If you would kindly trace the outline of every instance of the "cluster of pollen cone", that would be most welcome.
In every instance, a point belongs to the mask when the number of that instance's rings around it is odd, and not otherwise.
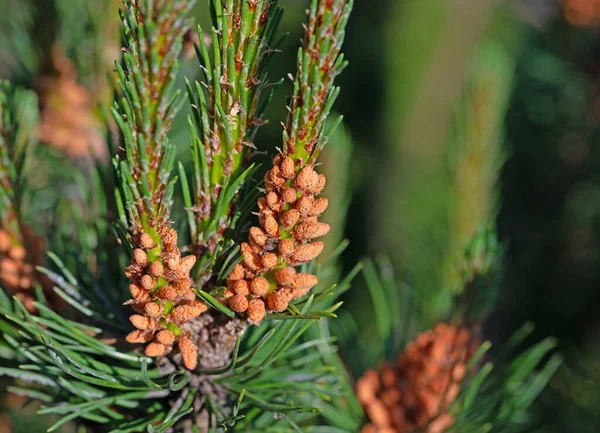
[[[16,242],[8,231],[0,228],[0,286],[6,289],[22,302],[29,312],[35,312],[33,287],[36,275],[35,274],[34,264],[28,260],[32,257],[37,258],[43,256],[44,244],[43,240],[32,233],[26,227],[30,245],[24,246],[21,242]]]
[[[567,21],[573,25],[578,26],[585,26],[598,25],[600,22],[600,0],[563,0],[564,6],[564,14]]]
[[[41,116],[40,135],[41,140],[75,158],[84,158],[89,157],[91,152],[96,156],[103,156],[105,152],[105,144],[104,139],[98,130],[99,126],[94,111],[94,96],[90,90],[77,83],[77,74],[74,66],[69,59],[57,53],[53,59],[53,68],[56,69],[52,73],[39,76],[34,84],[40,99]]]
[[[191,336],[181,330],[181,325],[199,316],[207,310],[207,306],[201,301],[196,299],[189,274],[197,259],[193,255],[182,257],[177,244],[177,232],[171,228],[160,234],[160,242],[156,242],[148,233],[143,232],[134,240],[137,247],[133,252],[131,264],[126,270],[127,277],[131,279],[130,290],[132,299],[128,302],[138,314],[131,315],[130,320],[136,329],[127,336],[127,341],[131,343],[150,343],[146,346],[145,355],[152,357],[161,357],[170,353],[176,342],[181,353],[184,364],[188,369],[194,369],[197,364],[197,347]]]
[[[289,302],[308,293],[319,282],[315,275],[297,272],[295,266],[312,261],[322,252],[324,246],[323,242],[313,240],[327,234],[330,225],[318,221],[319,216],[327,209],[328,202],[326,198],[316,198],[323,190],[326,180],[324,175],[316,172],[311,164],[303,165],[301,161],[295,162],[292,158],[280,154],[273,159],[273,168],[265,174],[266,194],[258,200],[260,227],[251,227],[249,235],[249,242],[241,244],[242,260],[229,275],[223,301],[229,308],[238,313],[245,313],[251,322],[258,323],[262,321],[267,311],[282,312],[287,309]]]
[[[476,344],[471,332],[466,328],[440,323],[433,329],[420,334],[408,344],[404,353],[400,355],[395,365],[386,364],[379,370],[369,370],[357,381],[356,388],[357,397],[365,409],[369,423],[362,428],[361,433],[403,433],[413,431],[420,431],[430,433],[441,433],[453,425],[454,419],[447,411],[450,405],[456,398],[460,391],[461,383],[466,373],[466,365],[476,349]]]

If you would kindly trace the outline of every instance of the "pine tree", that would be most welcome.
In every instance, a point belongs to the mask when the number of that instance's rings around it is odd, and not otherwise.
[[[266,108],[284,81],[270,81],[268,70],[284,39],[277,32],[284,11],[277,0],[209,0],[212,29],[194,28],[190,15],[194,2],[184,0],[125,0],[119,12],[124,44],[121,58],[114,61],[114,101],[110,110],[103,106],[104,93],[85,100],[85,122],[65,122],[66,138],[81,141],[81,126],[92,125],[110,151],[110,165],[98,154],[94,165],[66,164],[78,200],[58,200],[53,230],[43,240],[29,228],[37,226],[25,172],[44,155],[28,151],[35,143],[46,141],[47,104],[38,105],[35,93],[4,83],[0,89],[0,298],[0,374],[13,380],[7,391],[42,403],[37,413],[54,419],[47,431],[58,431],[71,422],[80,432],[273,432],[440,431],[498,431],[516,425],[561,361],[556,355],[536,374],[532,374],[554,345],[550,338],[514,357],[495,357],[497,368],[484,358],[489,347],[479,331],[490,306],[486,296],[501,267],[501,255],[493,228],[483,235],[476,230],[460,241],[460,277],[453,280],[462,295],[453,321],[417,335],[409,345],[408,309],[404,308],[390,263],[384,259],[360,262],[338,281],[340,256],[348,243],[328,234],[333,225],[342,225],[344,202],[338,197],[327,198],[345,187],[326,188],[327,179],[347,180],[346,156],[331,159],[323,170],[319,159],[329,140],[338,141],[335,151],[350,152],[349,137],[333,134],[343,119],[330,114],[340,90],[334,82],[348,64],[341,52],[353,0],[311,0],[290,91],[281,144],[272,146],[264,176],[254,160],[258,128],[266,124]],[[338,321],[343,296],[362,269],[372,299],[379,341],[388,348],[378,354],[378,361],[398,359],[397,365],[376,366],[355,383],[360,374],[338,352],[336,328],[351,336],[340,344],[346,354],[357,334],[345,315]],[[49,86],[35,87],[39,95],[62,89],[61,82],[77,94],[106,70],[94,55],[94,61],[70,60]],[[185,79],[185,89],[178,89],[179,62],[194,48],[202,75],[200,81]],[[173,124],[187,102],[188,142],[174,140]],[[70,120],[80,106],[59,90],[58,100],[68,104],[59,117]],[[55,13],[67,22],[75,18],[69,2],[57,1]],[[111,33],[112,25],[94,19],[91,34]],[[515,347],[530,330],[529,326],[513,338]],[[85,52],[66,49],[75,60]],[[51,42],[64,40],[57,31]],[[425,394],[419,387],[424,381],[429,388]],[[57,56],[49,61],[56,72]],[[485,182],[486,193],[496,186]]]

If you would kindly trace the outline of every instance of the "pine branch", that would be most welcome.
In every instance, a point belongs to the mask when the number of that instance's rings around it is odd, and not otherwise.
[[[30,315],[20,302],[0,297],[0,312],[7,317],[0,321],[5,342],[15,352],[14,359],[20,364],[0,368],[0,375],[18,378],[28,383],[19,391],[30,397],[47,401],[39,413],[59,415],[59,419],[52,429],[74,420],[94,430],[121,431],[189,431],[207,431],[226,427],[241,431],[282,431],[290,420],[295,423],[314,422],[325,401],[331,401],[343,394],[345,384],[329,366],[329,360],[335,355],[328,339],[318,333],[306,333],[323,318],[281,320],[265,326],[253,327],[237,342],[231,357],[224,364],[194,372],[179,370],[170,362],[161,362],[159,367],[146,358],[102,339],[112,340],[114,325],[120,322],[114,316],[115,309],[87,299],[89,295],[63,267],[62,274],[48,273],[56,284],[65,290],[64,296],[89,319],[84,323],[67,319],[52,311],[42,299],[36,303],[39,315]],[[302,307],[301,314],[312,316],[330,300],[321,296],[321,301],[312,296]],[[339,286],[342,291],[348,290],[349,280]],[[285,414],[285,420],[272,414]],[[334,312],[336,306],[326,309]]]
[[[126,209],[127,215],[121,214],[121,221],[127,221],[130,239],[133,249],[131,263],[125,273],[132,283],[129,288],[132,298],[129,302],[137,313],[129,318],[136,329],[126,337],[129,343],[149,343],[146,348],[146,356],[161,357],[171,352],[174,342],[178,343],[186,367],[193,370],[197,364],[197,349],[187,332],[182,331],[181,326],[206,311],[207,307],[191,290],[190,272],[196,261],[195,255],[181,257],[177,233],[171,226],[170,216],[175,179],[169,180],[175,161],[175,146],[169,143],[167,134],[172,121],[182,102],[178,92],[172,92],[178,68],[178,60],[183,37],[189,26],[186,16],[192,4],[182,0],[167,0],[155,3],[148,0],[139,3],[129,0],[125,11],[121,11],[124,35],[129,46],[123,55],[127,73],[117,62],[118,83],[124,96],[119,107],[117,103],[112,111],[124,137],[126,160],[114,159],[114,165],[122,186],[117,196],[119,209]]]
[[[7,82],[1,82],[0,87],[0,286],[21,298],[27,305],[33,311],[32,298],[33,285],[43,281],[35,273],[34,266],[42,263],[44,248],[44,241],[35,235],[23,216],[23,199],[26,191],[25,184],[25,167],[30,148],[35,143],[38,119],[37,100],[34,93],[21,89],[15,89]]]
[[[348,63],[340,52],[345,35],[345,29],[354,1],[337,0],[329,1],[312,0],[308,21],[305,30],[303,46],[298,52],[296,76],[294,80],[294,88],[286,126],[283,133],[284,153],[296,160],[313,164],[332,132],[342,119],[338,119],[325,133],[323,129],[340,89],[334,86],[334,80],[345,68]]]
[[[455,113],[452,140],[448,149],[452,186],[452,202],[448,213],[449,221],[449,242],[445,267],[444,284],[455,291],[460,291],[462,286],[460,279],[461,269],[465,265],[459,263],[465,250],[475,237],[487,231],[494,231],[498,207],[498,196],[500,172],[506,158],[504,145],[503,119],[506,113],[514,69],[513,61],[501,46],[488,42],[479,49],[473,61],[463,93]]]
[[[274,92],[274,87],[266,98],[262,98],[262,92],[270,86],[267,77],[268,67],[282,39],[274,40],[284,11],[275,0],[210,0],[213,26],[211,30],[213,50],[211,59],[202,28],[198,27],[199,45],[196,51],[204,73],[204,81],[195,83],[194,88],[187,82],[188,95],[192,108],[193,118],[190,122],[192,159],[194,164],[193,205],[188,208],[193,243],[200,249],[214,252],[220,236],[230,227],[233,216],[232,212],[243,180],[248,176],[247,165],[250,156],[249,149],[255,149],[254,140],[258,128],[267,121],[262,117]]]
[[[312,262],[324,249],[323,242],[313,240],[329,233],[330,225],[317,221],[328,205],[327,198],[316,198],[322,191],[326,182],[325,176],[314,171],[315,160],[326,141],[327,135],[321,133],[337,92],[333,87],[333,78],[343,67],[344,63],[338,55],[352,2],[314,1],[309,12],[309,22],[305,29],[305,42],[299,53],[298,75],[294,87],[294,103],[289,119],[303,119],[302,129],[310,128],[309,146],[296,147],[302,140],[288,139],[288,131],[284,132],[284,151],[273,159],[273,168],[265,174],[266,195],[258,200],[260,227],[251,227],[248,242],[241,244],[240,249],[243,259],[228,276],[226,289],[224,295],[230,308],[237,313],[246,313],[253,323],[262,322],[268,308],[272,313],[281,313],[288,309],[290,302],[307,294],[318,282],[318,277],[308,272],[297,272],[294,267]],[[306,82],[305,69],[311,69],[316,88],[303,86]],[[317,42],[322,44],[324,59],[320,59],[313,51]],[[318,113],[320,118],[316,123],[304,115],[305,112]],[[291,133],[299,125],[295,120],[291,120]],[[305,97],[313,90],[320,93],[313,98]],[[328,106],[323,105],[326,97]],[[304,96],[303,103],[298,99]]]
[[[117,62],[118,84],[124,96],[113,109],[113,114],[122,132],[127,159],[123,161],[114,160],[121,180],[124,204],[127,204],[128,223],[130,232],[139,234],[142,229],[157,239],[158,232],[168,226],[173,192],[173,182],[169,180],[175,157],[175,147],[169,143],[167,134],[172,121],[182,102],[178,92],[172,92],[178,68],[177,58],[181,49],[182,38],[190,23],[185,17],[191,4],[181,0],[165,1],[155,3],[145,0],[138,5],[134,0],[127,0],[126,10],[121,12],[124,33],[128,46],[124,53],[125,70]]]
[[[30,147],[36,139],[35,131],[37,124],[37,101],[34,94],[20,89],[13,89],[8,82],[2,82],[0,90],[0,182],[2,188],[2,197],[0,201],[0,214],[5,225],[11,225],[10,218],[18,218],[21,206],[21,196],[23,188],[25,159]]]
[[[223,281],[238,265],[237,248],[228,246],[217,255],[207,251],[197,269],[211,275],[210,285],[192,288],[189,272],[197,256],[181,257],[177,237],[170,220],[174,150],[166,135],[179,101],[170,91],[177,67],[176,57],[186,25],[184,3],[176,0],[139,4],[129,1],[122,15],[128,47],[123,65],[116,64],[122,98],[112,111],[124,137],[124,158],[114,157],[120,225],[114,226],[133,258],[125,273],[132,280],[130,305],[139,313],[129,318],[137,329],[125,337],[129,343],[149,342],[145,357],[126,349],[123,339],[129,327],[126,321],[127,309],[120,308],[121,279],[111,273],[109,256],[120,252],[107,249],[97,256],[97,270],[89,269],[76,260],[68,263],[50,253],[55,270],[39,268],[56,285],[55,292],[76,310],[81,319],[71,321],[50,309],[41,296],[35,305],[40,314],[33,316],[19,302],[0,297],[0,310],[7,318],[0,327],[11,330],[3,336],[15,359],[0,374],[30,381],[20,392],[48,401],[41,412],[61,416],[52,431],[73,420],[95,431],[220,431],[230,428],[239,431],[296,431],[305,423],[315,423],[323,402],[348,393],[348,379],[328,366],[334,357],[333,338],[307,332],[315,325],[335,316],[341,304],[334,299],[348,289],[355,271],[337,286],[315,290],[310,297],[299,297],[288,304],[288,311],[272,315],[273,320],[263,326],[248,327],[248,322],[220,302],[221,287],[213,290],[214,284]],[[260,43],[248,36],[247,51],[254,47],[261,60],[249,62],[249,70],[240,69],[237,86],[223,87],[223,97],[248,98],[244,115],[249,117],[238,128],[237,139],[226,144],[240,154],[231,159],[240,166],[220,192],[214,209],[220,223],[230,212],[234,198],[254,169],[243,166],[248,150],[237,145],[252,136],[260,110],[260,92],[267,83],[264,74],[273,49],[272,36],[281,13],[273,2],[235,3],[249,9],[270,6],[257,17],[262,34]],[[297,189],[303,197],[294,197],[304,214],[320,214],[327,201],[312,198],[324,187],[324,179],[310,166],[279,155],[277,165],[289,188]],[[312,221],[302,221],[297,227],[286,227],[286,238],[299,246],[290,259],[304,271],[297,274],[294,281],[302,283],[302,274],[312,282],[334,262],[339,249],[320,267],[310,262],[315,223],[321,231],[326,225]],[[87,239],[82,252],[90,252],[104,232],[102,223],[93,231],[83,221],[75,230]],[[237,18],[225,14],[217,20],[219,8],[226,5],[214,3],[214,20],[234,30]],[[217,176],[225,176],[227,164],[223,158],[213,169]],[[212,122],[228,135],[219,108]],[[282,178],[272,169],[267,184],[272,190]],[[255,195],[250,194],[239,201],[240,208],[248,209]],[[245,86],[245,75],[261,78],[255,87]],[[196,141],[198,152],[203,153],[203,141]],[[329,1],[319,13],[328,14]],[[204,302],[213,308],[206,314],[200,315],[207,307]],[[148,356],[161,358],[153,364]],[[299,291],[311,288],[296,284]],[[171,351],[177,340],[179,351]]]
[[[356,395],[364,408],[363,433],[388,428],[398,432],[420,431],[469,432],[503,432],[528,425],[528,410],[562,363],[563,356],[553,352],[556,345],[555,339],[551,337],[521,351],[517,350],[533,330],[533,325],[529,323],[511,337],[496,353],[490,354],[491,342],[480,340],[481,324],[488,313],[499,288],[501,256],[494,232],[474,237],[470,247],[464,254],[463,296],[458,300],[452,325],[440,323],[433,329],[420,333],[409,343],[398,334],[406,335],[411,316],[419,313],[403,309],[404,323],[398,330],[400,306],[409,300],[400,296],[396,285],[390,279],[391,272],[383,266],[380,272],[369,262],[365,268],[365,278],[373,300],[377,330],[384,343],[401,341],[396,361],[368,370],[356,383]],[[390,354],[384,353],[381,359],[390,358]],[[363,354],[366,348],[358,347]]]

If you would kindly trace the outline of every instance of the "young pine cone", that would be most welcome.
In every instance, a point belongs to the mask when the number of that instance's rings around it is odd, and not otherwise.
[[[41,117],[40,137],[42,141],[74,158],[88,159],[92,156],[103,157],[107,151],[103,136],[99,131],[100,125],[94,112],[96,103],[92,92],[77,82],[77,74],[73,65],[69,59],[61,54],[55,53],[53,61],[54,72],[39,76],[36,80],[35,87],[39,96]]]
[[[273,161],[273,168],[267,172],[265,178],[266,194],[258,200],[260,227],[251,227],[249,235],[249,241],[241,245],[242,260],[228,276],[224,302],[233,310],[239,313],[246,313],[253,323],[262,322],[267,310],[274,312],[282,312],[287,309],[289,302],[308,293],[318,282],[318,278],[312,274],[296,272],[295,266],[312,261],[322,252],[324,243],[313,240],[328,233],[329,225],[318,221],[319,216],[327,209],[328,202],[326,198],[316,198],[323,190],[326,180],[324,174],[317,174],[311,164],[303,166],[287,156],[277,155]]]
[[[597,25],[600,21],[600,1],[596,0],[563,0],[564,5],[563,9],[565,18],[571,25],[583,27]]]
[[[44,243],[43,239],[34,234],[28,227],[25,227],[25,242],[21,242],[13,237],[8,230],[0,228],[0,286],[8,291],[19,299],[29,312],[35,312],[34,300],[35,296],[34,291],[34,285],[36,282],[41,283],[43,287],[46,291],[50,301],[54,301],[55,297],[49,290],[48,280],[43,278],[41,274],[35,271],[35,266],[42,264],[42,260],[44,249]]]
[[[164,231],[157,243],[149,234],[142,232],[136,239],[131,264],[126,270],[127,276],[131,279],[130,290],[132,299],[128,302],[137,313],[129,318],[136,330],[126,336],[127,341],[131,343],[150,343],[146,346],[145,355],[152,357],[162,357],[171,352],[173,345],[177,342],[185,365],[189,369],[195,369],[197,362],[197,348],[190,338],[180,330],[180,326],[207,311],[207,306],[196,298],[189,275],[197,259],[193,255],[182,257],[177,245],[178,236],[173,228]]]
[[[417,430],[432,433],[442,433],[454,423],[454,418],[446,412],[460,391],[461,383],[466,373],[466,365],[476,349],[476,343],[471,332],[466,328],[439,323],[434,329],[420,334],[410,343],[399,357],[395,365],[386,364],[379,371],[369,370],[357,381],[356,388],[357,396],[365,411],[370,423],[362,428],[361,433],[403,433]]]

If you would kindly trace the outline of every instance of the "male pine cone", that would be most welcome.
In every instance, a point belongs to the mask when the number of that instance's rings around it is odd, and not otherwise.
[[[29,312],[36,312],[34,287],[35,283],[40,283],[50,301],[56,309],[61,305],[52,291],[48,280],[40,273],[35,271],[35,266],[42,264],[45,246],[42,238],[34,234],[28,225],[22,225],[24,236],[13,236],[10,231],[0,227],[0,285],[20,300]]]
[[[257,324],[263,320],[267,310],[274,312],[282,312],[287,309],[289,302],[306,294],[318,283],[318,277],[308,273],[298,273],[294,267],[312,261],[322,252],[324,245],[322,241],[312,241],[328,233],[330,226],[317,220],[326,209],[328,204],[327,198],[316,198],[322,191],[326,182],[325,176],[316,172],[311,164],[303,165],[301,160],[295,161],[288,156],[279,154],[273,160],[273,168],[265,174],[266,195],[258,199],[260,227],[251,227],[249,235],[249,242],[241,244],[242,262],[235,267],[228,277],[224,301],[230,308],[238,313],[246,313],[251,322]]]
[[[410,343],[399,357],[396,365],[384,365],[379,371],[369,370],[357,381],[356,392],[358,399],[365,409],[369,423],[362,428],[361,433],[404,433],[418,430],[428,433],[442,433],[454,424],[454,418],[447,411],[450,405],[456,398],[460,390],[461,383],[466,373],[466,365],[477,347],[476,340],[466,327],[455,327],[441,322],[434,329],[421,333]]]
[[[182,324],[196,318],[207,310],[207,306],[201,301],[196,299],[189,274],[196,261],[196,257],[192,255],[182,257],[177,246],[178,237],[176,231],[170,227],[160,237],[160,242],[156,242],[148,233],[142,232],[134,241],[134,248],[131,264],[126,270],[126,275],[131,279],[130,290],[132,299],[128,302],[138,314],[131,315],[130,320],[136,330],[127,335],[126,340],[131,343],[150,343],[146,346],[145,355],[152,357],[160,357],[169,354],[177,341],[186,368],[193,370],[197,364],[197,348],[190,337],[181,330]]]

